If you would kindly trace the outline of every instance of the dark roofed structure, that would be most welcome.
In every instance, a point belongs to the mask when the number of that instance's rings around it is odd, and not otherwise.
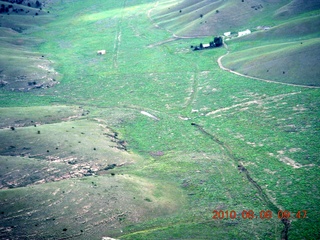
[[[219,47],[223,45],[223,41],[222,37],[218,36],[220,37],[214,37],[214,40],[208,43],[204,44],[200,43],[200,45],[198,46],[194,46],[196,47],[191,46],[191,49],[192,47],[194,51],[206,49],[212,48]]]

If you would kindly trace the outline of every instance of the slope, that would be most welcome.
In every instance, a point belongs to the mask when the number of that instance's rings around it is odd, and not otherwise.
[[[265,24],[269,24],[270,18],[274,13],[278,9],[290,1],[283,1],[279,2],[270,0],[265,1],[261,0],[237,1],[239,0],[225,1],[217,0],[213,1],[205,0],[200,1],[182,1],[178,2],[172,1],[161,1],[154,10],[151,15],[153,19],[159,26],[163,27],[179,36],[207,36],[218,35],[228,31],[238,31],[241,29],[252,28],[259,25]]]
[[[0,13],[0,53],[0,88],[9,89],[15,91],[28,91],[33,89],[48,88],[53,86],[58,83],[59,75],[52,67],[52,62],[45,56],[34,49],[44,41],[40,39],[29,36],[31,32],[41,29],[41,26],[53,20],[54,18],[49,12],[44,9],[45,5],[45,1],[37,1],[37,3],[32,1],[25,1],[22,5],[20,1],[9,1],[0,1],[1,6]]]
[[[268,80],[276,81],[284,83],[312,86],[320,86],[319,79],[319,69],[316,64],[320,59],[319,55],[320,51],[320,33],[318,27],[320,23],[320,14],[291,19],[284,23],[265,31],[258,31],[248,36],[232,40],[227,42],[230,48],[230,54],[223,58],[222,63],[228,68],[243,74]]]
[[[231,53],[223,59],[222,64],[231,70],[250,76],[268,80],[286,83],[313,86],[319,86],[319,72],[314,62],[319,62],[319,29],[320,19],[319,14],[320,4],[315,1],[306,2],[299,0],[277,2],[271,1],[204,1],[181,1],[177,3],[170,1],[162,1],[157,5],[152,13],[153,21],[170,32],[178,36],[196,37],[220,35],[229,31],[235,33],[248,28],[254,33],[241,38],[234,38],[227,42]],[[310,40],[311,44],[299,45],[304,40]],[[292,43],[290,48],[286,45],[281,43]],[[260,29],[268,29],[264,31]]]

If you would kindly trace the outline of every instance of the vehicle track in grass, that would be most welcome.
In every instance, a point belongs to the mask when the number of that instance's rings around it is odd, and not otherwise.
[[[228,107],[218,109],[210,112],[205,115],[207,116],[214,115],[214,114],[223,112],[239,107],[246,107],[250,105],[257,104],[261,104],[264,102],[269,102],[276,101],[274,102],[281,100],[285,97],[293,95],[300,94],[301,92],[300,90],[299,92],[295,92],[283,94],[267,97],[263,99],[253,100],[245,102],[232,105]]]
[[[198,65],[197,64],[193,64],[195,69],[192,77],[191,88],[191,90],[189,96],[188,96],[186,101],[183,107],[183,109],[185,109],[192,105],[192,104],[196,98],[198,93],[199,73]]]
[[[126,8],[127,0],[124,0],[123,5],[121,9],[120,16],[117,26],[116,31],[114,43],[113,63],[113,67],[116,68],[118,68],[118,61],[119,49],[121,42],[122,27],[123,15],[124,9]]]
[[[179,36],[174,33],[174,32],[162,27],[155,23],[151,16],[151,12],[157,7],[159,2],[156,2],[155,6],[147,11],[147,16],[148,18],[155,28],[161,29],[171,34],[172,36],[171,38],[167,39],[151,44],[150,44],[146,47],[151,48],[159,46],[175,41],[182,39],[195,39],[199,38],[210,37],[211,36],[200,35],[189,37],[191,36]],[[191,85],[191,93],[188,97],[185,104],[184,103],[183,109],[189,108],[196,98],[198,91],[198,87],[199,79],[198,74],[199,76],[199,68],[197,64],[193,63],[192,64],[194,67],[194,73]],[[177,56],[180,58],[184,60],[186,60],[187,59],[181,56]]]

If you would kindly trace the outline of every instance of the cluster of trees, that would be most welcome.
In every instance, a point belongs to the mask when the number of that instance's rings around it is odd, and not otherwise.
[[[5,6],[4,4],[1,4],[0,13],[8,13],[10,8],[12,8],[12,5]]]
[[[25,0],[1,0],[4,2],[8,2],[13,4],[13,3],[26,5],[27,6],[32,7],[41,8],[42,4],[41,2],[37,0],[38,1],[33,2]]]
[[[1,1],[13,3],[22,4],[24,0],[3,0]]]
[[[218,47],[223,45],[223,41],[222,37],[215,37],[214,40],[213,45],[214,43],[214,46]],[[210,43],[211,45],[211,42]]]
[[[9,13],[10,9],[12,9],[12,12],[17,12],[15,13],[22,12],[25,10],[21,8],[21,9],[14,8],[13,5],[10,4],[6,6],[7,5],[1,4],[0,11],[0,13]]]
[[[41,5],[42,7],[42,3],[37,0],[36,2],[27,2],[24,0],[5,0],[2,2],[7,2],[11,4],[5,5],[7,4],[1,4],[0,10],[0,14],[2,13],[17,12],[15,13],[24,12],[24,8],[15,8],[16,5],[12,5],[11,3],[19,4],[25,5],[25,6],[38,8],[41,10],[42,10]],[[26,11],[25,13],[27,13],[30,11]],[[38,15],[38,13],[34,14],[37,15]]]

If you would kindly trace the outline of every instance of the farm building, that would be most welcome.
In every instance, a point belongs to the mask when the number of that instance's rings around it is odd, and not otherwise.
[[[251,34],[251,32],[248,28],[247,30],[239,32],[238,33],[238,37],[239,37]]]
[[[98,50],[97,53],[97,55],[102,55],[106,54],[106,50]]]
[[[223,45],[223,41],[222,37],[218,36],[220,37],[214,37],[214,41],[212,41],[208,43],[202,44],[201,42],[199,46],[194,46],[196,47],[191,46],[191,49],[192,47],[194,51],[206,49],[217,47],[221,47],[219,46]]]

